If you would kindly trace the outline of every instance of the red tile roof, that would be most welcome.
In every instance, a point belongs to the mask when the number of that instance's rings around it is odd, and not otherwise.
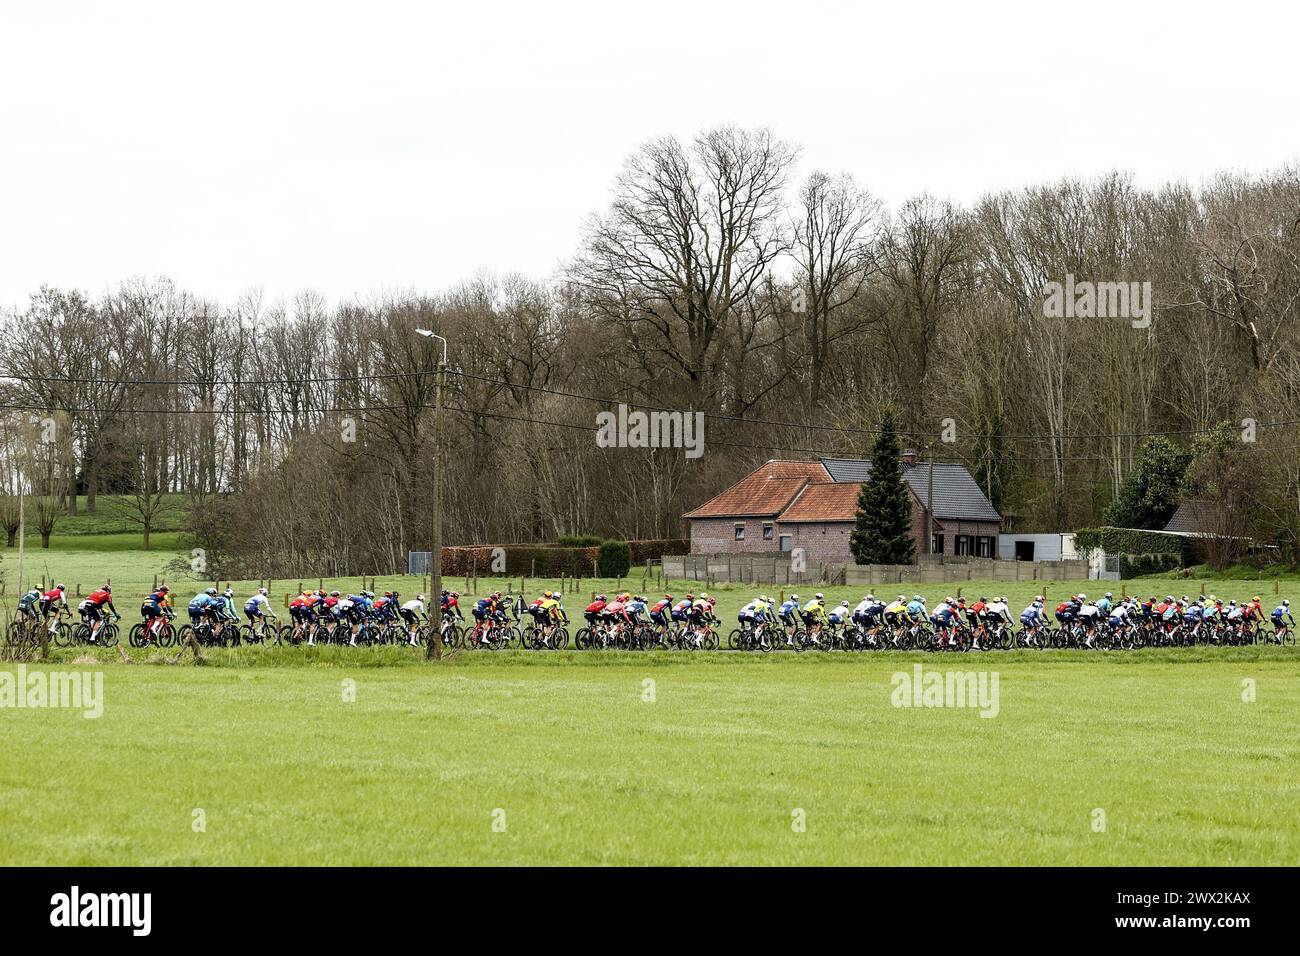
[[[809,482],[830,482],[829,474],[819,461],[770,460],[738,482],[684,516],[688,518],[735,517],[768,517],[778,515]]]
[[[803,492],[780,516],[781,522],[832,522],[853,521],[856,515],[858,498],[862,486],[861,482],[811,483]]]

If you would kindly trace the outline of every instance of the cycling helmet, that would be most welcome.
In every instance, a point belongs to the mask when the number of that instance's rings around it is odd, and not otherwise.
[[[1106,592],[1104,596],[1104,597],[1108,599],[1113,597],[1112,592]]]
[[[800,597],[796,594],[792,594],[790,598],[790,600],[794,601],[798,601]]]
[[[841,602],[841,606],[846,608],[849,604],[849,600],[842,600]]]
[[[111,585],[110,585],[106,583],[103,587],[103,590],[108,593],[111,593]]]
[[[603,594],[598,594],[596,599],[600,601],[606,601],[607,599],[605,595]]]
[[[1289,599],[1284,599],[1282,603],[1284,607],[1289,607]]]
[[[1086,594],[1081,593],[1077,595],[1077,600],[1083,601],[1087,599],[1087,598]]]
[[[395,596],[395,592],[391,591],[384,591],[384,597],[391,598]]]
[[[693,600],[693,595],[691,592],[687,592],[685,596],[686,601],[687,600]]]
[[[824,599],[823,594],[819,592],[815,594],[815,599],[819,600],[823,600]]]
[[[455,599],[459,597],[459,593],[455,591],[451,591],[453,592],[450,592],[449,597]]]
[[[63,584],[58,584],[55,586],[55,590],[64,591],[66,590],[66,586]],[[163,590],[167,589],[164,586]]]
[[[267,588],[263,587],[259,587],[258,592],[259,594],[264,596],[268,594]]]
[[[913,600],[916,601],[923,601],[923,598],[918,594],[913,596]]]
[[[870,594],[870,593],[866,596],[866,600],[872,601],[876,600],[874,594]]]
[[[165,585],[161,585],[159,589],[159,593],[169,593],[169,587]],[[58,585],[56,589],[60,590],[64,590],[63,585]]]
[[[228,588],[223,592],[225,597],[232,597],[234,592],[231,588]]]
[[[417,601],[422,603],[425,599],[424,595],[422,594],[418,594],[416,598]]]
[[[204,593],[210,596],[214,596],[218,593],[215,587],[208,587]]]
[[[334,590],[330,592],[330,596],[336,597],[340,597],[340,592],[336,590]]]
[[[672,600],[672,595],[668,593],[664,593],[664,599],[667,600]]]

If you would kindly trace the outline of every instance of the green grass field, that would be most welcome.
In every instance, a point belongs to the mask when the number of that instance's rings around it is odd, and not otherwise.
[[[1296,655],[1261,649],[1087,655],[1071,652],[943,658],[921,655],[796,655],[468,654],[435,666],[395,650],[316,649],[306,652],[212,652],[209,666],[102,663],[105,709],[99,720],[66,710],[0,710],[0,864],[1300,864],[1300,740],[1294,730],[1300,695]],[[891,676],[920,662],[925,668],[985,668],[999,671],[999,713],[987,720],[971,709],[905,709],[891,705]],[[1256,701],[1242,701],[1246,678],[1256,681]]]
[[[1300,826],[1292,807],[1300,791],[1300,656],[1293,649],[1259,648],[1123,652],[1021,652],[963,656],[894,654],[464,653],[435,666],[408,649],[284,648],[206,651],[206,665],[130,648],[128,665],[114,652],[56,649],[49,669],[103,673],[104,716],[87,721],[77,711],[0,708],[0,864],[467,863],[1300,864]],[[26,573],[89,587],[110,576],[128,624],[155,574],[172,581],[182,601],[209,582],[166,572],[175,550],[139,552],[126,535],[102,534],[90,548],[57,538],[53,550],[28,550]],[[999,714],[985,720],[974,709],[894,707],[891,678],[919,663],[928,670],[975,669],[999,673]],[[1200,593],[1198,579],[1047,583],[1049,597],[1077,590]],[[1225,597],[1286,596],[1297,580],[1206,580],[1204,589]],[[968,582],[964,595],[1006,593],[1017,611],[1042,585]],[[726,630],[755,588],[723,585],[715,589]],[[592,589],[612,591],[616,581],[585,581],[565,602],[576,617]],[[418,578],[380,577],[375,586],[412,595],[424,585]],[[11,606],[15,552],[3,553],[4,606]],[[828,601],[861,599],[864,588],[826,587]],[[518,589],[519,580],[480,578],[477,591]],[[901,586],[935,600],[958,586]],[[527,594],[558,586],[558,580],[524,581]],[[323,582],[344,591],[362,586],[358,578]],[[679,580],[667,586],[677,596],[702,586]],[[1255,681],[1255,701],[1242,700],[1246,680]],[[231,582],[241,597],[257,584]],[[297,583],[272,582],[277,597]]]

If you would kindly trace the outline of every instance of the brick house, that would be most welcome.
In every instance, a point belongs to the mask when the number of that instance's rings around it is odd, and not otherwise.
[[[802,547],[809,562],[854,563],[849,546],[861,486],[870,474],[870,460],[824,458],[818,461],[770,460],[721,493],[683,516],[690,522],[691,554],[783,552]],[[931,541],[924,541],[930,464],[917,462],[914,452],[903,455],[903,475],[912,499],[912,536],[918,552],[996,557],[1002,519],[963,465],[934,463],[934,532]]]

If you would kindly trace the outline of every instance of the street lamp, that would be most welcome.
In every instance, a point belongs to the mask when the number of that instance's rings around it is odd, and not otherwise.
[[[447,339],[429,330],[416,328],[416,332],[422,336],[439,340],[442,344],[442,355],[438,363],[435,384],[435,457],[433,473],[433,535],[431,559],[431,592],[429,596],[432,606],[433,634],[426,651],[427,660],[440,660],[442,655],[442,635],[441,586],[442,572],[441,551],[442,543],[440,485],[442,461],[441,453],[442,437],[442,395],[447,365]]]

